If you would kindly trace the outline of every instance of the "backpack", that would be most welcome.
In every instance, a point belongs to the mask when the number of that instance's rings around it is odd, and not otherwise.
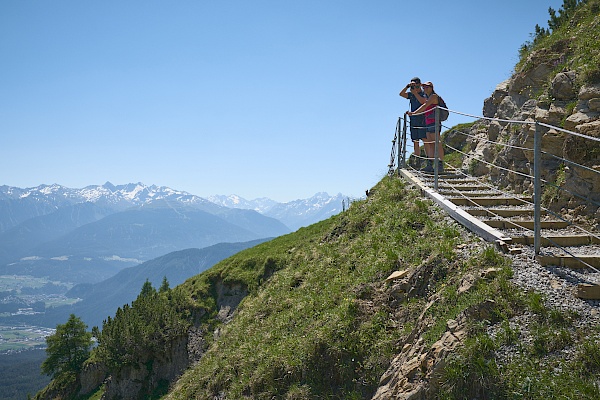
[[[449,116],[449,111],[445,109],[439,108],[439,117],[440,121],[446,121]],[[438,94],[438,104],[439,106],[444,108],[448,108],[446,104],[442,98]]]

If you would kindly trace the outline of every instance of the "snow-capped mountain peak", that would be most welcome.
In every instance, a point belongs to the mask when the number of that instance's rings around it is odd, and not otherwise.
[[[339,193],[335,196],[331,196],[325,192],[319,192],[309,198],[296,200],[284,203],[279,203],[273,200],[266,198],[260,198],[252,200],[247,200],[237,195],[217,195],[209,196],[207,199],[219,205],[231,208],[249,209],[254,210],[268,216],[278,219],[292,229],[296,229],[300,227],[309,225],[315,222],[325,219],[342,211],[344,201],[349,201],[348,197]]]
[[[25,200],[37,204],[34,208],[35,214],[28,217],[46,214],[64,206],[88,202],[118,210],[155,204],[160,201],[165,201],[177,204],[195,207],[209,212],[216,211],[221,207],[253,210],[259,213],[279,220],[293,230],[317,222],[342,211],[344,202],[348,198],[340,194],[332,196],[325,192],[320,192],[307,199],[300,199],[285,203],[280,203],[266,197],[248,200],[234,194],[230,195],[216,195],[204,198],[167,187],[154,185],[148,186],[140,182],[121,185],[115,185],[107,181],[104,185],[92,185],[81,188],[68,188],[59,184],[43,185],[31,188],[20,188],[5,186],[0,186],[0,200]],[[1,230],[5,230],[27,217],[24,213],[21,217],[0,223]]]
[[[207,200],[189,193],[155,185],[149,186],[139,183],[133,183],[122,185],[114,185],[108,182],[103,185],[93,185],[82,188],[69,188],[57,184],[45,185],[24,189],[6,186],[0,186],[0,199],[16,199],[33,198],[42,199],[50,205],[63,204],[74,204],[88,202],[126,207],[144,205],[159,200],[169,200],[191,205],[205,205],[209,207],[212,203]]]

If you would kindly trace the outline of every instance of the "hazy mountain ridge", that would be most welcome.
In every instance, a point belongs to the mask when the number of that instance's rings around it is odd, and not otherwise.
[[[57,184],[47,185],[45,184],[30,188],[21,188],[4,185],[0,187],[0,233],[7,231],[29,219],[50,214],[62,208],[88,202],[116,212],[129,208],[152,204],[158,201],[167,201],[191,206],[215,214],[226,208],[253,210],[261,214],[278,219],[293,230],[301,226],[305,226],[342,211],[342,201],[349,198],[339,193],[333,196],[321,191],[310,198],[281,203],[265,197],[249,200],[236,195],[213,195],[206,198],[163,186],[152,185],[148,186],[142,183],[132,183],[117,185],[107,182],[102,185],[92,185],[81,188],[70,188]]]
[[[267,213],[271,208],[279,203],[271,199],[265,197],[249,200],[234,194],[229,195],[212,195],[207,197],[208,200],[214,203],[225,207],[254,210],[260,213]]]
[[[283,203],[279,203],[267,198],[259,198],[252,200],[248,200],[236,195],[217,195],[209,196],[208,199],[216,204],[227,207],[235,208],[256,210],[262,214],[278,219],[293,230],[306,226],[334,215],[342,211],[344,202],[348,203],[352,199],[340,193],[334,196],[330,196],[327,192],[320,192],[307,199],[300,199]]]
[[[29,219],[18,225],[0,234],[0,265],[13,259],[27,256],[31,249],[43,243],[60,237],[77,228],[89,223],[95,222],[115,212],[108,207],[102,207],[92,203],[86,202],[62,207],[53,212]]]
[[[173,287],[182,283],[188,278],[203,272],[218,262],[240,251],[270,239],[261,239],[247,242],[221,243],[204,248],[193,248],[172,252],[132,267],[125,268],[113,276],[101,282],[94,284],[79,284],[66,293],[67,297],[83,299],[69,307],[55,308],[47,311],[41,323],[50,326],[67,319],[70,313],[78,315],[90,326],[101,326],[103,319],[114,316],[115,311],[119,308],[135,299],[146,280],[156,287],[160,287],[163,278],[167,278],[169,284]]]

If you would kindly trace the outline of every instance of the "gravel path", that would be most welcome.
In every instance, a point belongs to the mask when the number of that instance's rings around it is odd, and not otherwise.
[[[576,270],[560,267],[543,267],[535,261],[533,248],[524,245],[522,254],[510,255],[513,261],[514,276],[512,280],[516,285],[526,290],[533,290],[546,296],[548,305],[565,311],[569,310],[577,312],[582,318],[578,319],[578,324],[591,326],[600,324],[600,300],[586,300],[575,297],[577,285],[581,283],[600,283],[600,273],[590,270]]]

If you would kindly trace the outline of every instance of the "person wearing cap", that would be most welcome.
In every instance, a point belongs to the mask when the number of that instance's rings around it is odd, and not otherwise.
[[[411,139],[413,142],[414,148],[414,152],[417,168],[419,168],[421,163],[420,152],[420,140],[425,140],[426,136],[425,127],[425,120],[424,115],[414,115],[410,117],[410,131]],[[414,77],[402,90],[399,95],[409,100],[410,102],[410,111],[414,111],[420,107],[427,100],[424,92],[421,87],[421,81],[419,77]]]
[[[427,100],[417,109],[407,113],[412,118],[413,114],[424,112],[425,122],[426,140],[424,143],[428,159],[427,166],[422,170],[426,172],[434,172],[433,159],[435,152],[436,129],[435,120],[435,109],[439,103],[438,96],[434,91],[434,87],[432,82],[429,81],[422,84]],[[438,140],[438,170],[439,172],[443,171],[443,163],[444,155],[443,146],[441,140]],[[441,125],[436,131],[440,132]]]

